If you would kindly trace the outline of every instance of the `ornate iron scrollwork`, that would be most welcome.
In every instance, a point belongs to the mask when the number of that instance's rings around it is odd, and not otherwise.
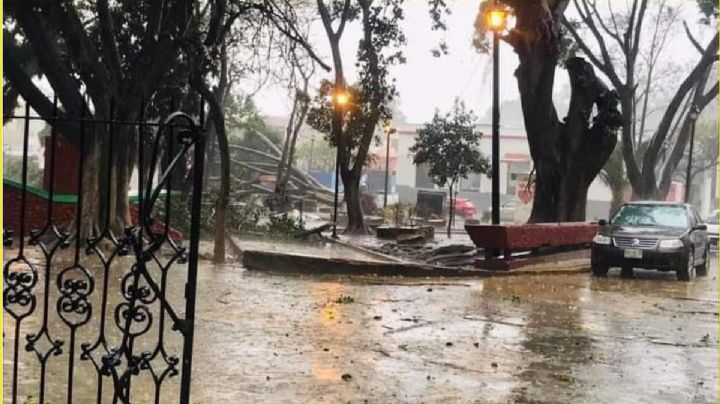
[[[116,122],[112,103],[108,120],[86,120],[87,107],[83,105],[83,117],[76,119],[61,117],[66,122],[75,122],[79,127],[79,155],[84,156],[87,125],[102,126],[109,141],[103,143],[104,162],[113,162],[117,140],[114,129],[121,124],[138,130],[138,211],[136,222],[122,232],[112,227],[108,210],[94,225],[92,236],[80,237],[84,194],[82,175],[78,177],[75,227],[72,232],[65,229],[53,212],[57,207],[53,199],[56,144],[55,120],[59,119],[56,99],[53,117],[31,117],[28,105],[24,116],[14,117],[25,122],[21,213],[18,228],[3,229],[3,245],[18,250],[3,265],[3,307],[14,322],[13,367],[11,390],[12,402],[17,402],[21,360],[32,360],[40,363],[39,400],[45,402],[46,366],[53,357],[64,355],[68,358],[67,401],[73,403],[73,378],[76,358],[91,363],[97,375],[96,394],[98,404],[111,396],[118,402],[131,403],[132,379],[141,374],[150,375],[155,387],[156,400],[160,399],[161,387],[166,379],[179,375],[183,366],[182,401],[187,403],[189,380],[185,375],[185,367],[189,361],[181,361],[166,340],[166,333],[175,332],[184,340],[183,354],[189,353],[187,335],[191,335],[194,301],[189,304],[186,296],[185,307],[174,307],[166,296],[169,280],[178,264],[188,263],[187,279],[194,279],[197,268],[197,232],[190,235],[190,249],[173,238],[171,231],[172,176],[179,166],[189,162],[192,149],[192,171],[202,174],[202,111],[199,123],[186,112],[172,112],[160,123],[147,122],[142,114],[137,122]],[[49,193],[44,224],[29,228],[26,203],[29,121],[40,118],[51,125]],[[35,332],[25,335],[25,351],[34,353],[21,355],[21,323],[31,317],[38,320]],[[193,215],[199,216],[201,177],[196,175],[192,183]],[[143,158],[143,137],[147,128],[156,128],[147,160]],[[114,167],[100,168],[103,181],[112,181]],[[69,259],[58,251],[74,246],[74,257]],[[109,203],[112,196],[109,186],[99,197]],[[163,210],[165,225],[159,228],[155,216]],[[78,172],[83,173],[84,158],[78,160]],[[112,381],[112,392],[105,391],[108,380]],[[194,251],[195,262],[188,262],[190,251]],[[110,298],[119,291],[121,302]],[[54,337],[70,335],[67,341]],[[52,321],[52,316],[59,317],[59,322]]]

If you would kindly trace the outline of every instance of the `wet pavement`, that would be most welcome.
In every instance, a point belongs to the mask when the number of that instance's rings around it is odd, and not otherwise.
[[[638,271],[638,279],[621,279],[615,270],[608,279],[596,279],[587,274],[469,280],[411,280],[365,277],[286,276],[247,272],[238,267],[205,267],[200,287],[204,292],[199,307],[194,369],[193,400],[199,403],[213,402],[450,403],[717,403],[718,399],[718,339],[717,270],[691,284],[677,282],[672,273]]]
[[[717,262],[714,257],[710,276],[691,283],[677,283],[673,273],[638,271],[636,279],[621,279],[615,269],[606,280],[584,274],[475,279],[420,279],[285,275],[250,272],[236,265],[215,266],[204,260],[199,275],[191,402],[198,403],[609,403],[718,403],[718,312]],[[49,360],[47,393],[52,403],[65,401],[67,360]],[[75,402],[94,401],[95,373],[86,360],[76,364]],[[27,375],[20,381],[21,398],[36,395],[38,368],[30,353],[22,351],[20,372]],[[152,390],[146,375],[133,382],[133,402],[152,402]],[[5,315],[4,368],[6,377],[11,366],[12,326]],[[165,402],[177,402],[178,376],[164,383]],[[51,316],[49,327],[52,336],[67,339],[67,327]],[[21,351],[25,333],[39,329],[41,320],[36,315],[23,322]],[[92,340],[92,323],[78,331],[78,341]],[[183,281],[170,277],[168,289],[181,291]],[[167,337],[166,345],[171,352],[179,347],[177,340]],[[180,291],[170,296],[174,303],[182,303]],[[112,294],[110,306],[118,304],[120,298]],[[143,336],[154,346],[156,336]]]

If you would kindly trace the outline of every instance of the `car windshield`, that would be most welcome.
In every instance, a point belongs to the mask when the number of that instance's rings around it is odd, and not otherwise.
[[[707,223],[710,224],[717,225],[718,223],[718,211],[714,211],[712,215],[708,218]]]
[[[687,210],[682,206],[660,205],[651,205],[629,204],[622,207],[613,218],[611,222],[614,225],[654,227],[686,228],[688,225]]]

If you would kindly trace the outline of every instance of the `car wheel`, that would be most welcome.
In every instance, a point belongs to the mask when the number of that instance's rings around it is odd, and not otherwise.
[[[709,245],[706,245],[703,264],[700,265],[696,267],[696,271],[697,275],[703,277],[707,276],[709,263]]]
[[[687,261],[684,267],[677,270],[677,277],[679,281],[688,282],[694,280],[696,276],[696,269],[694,263],[694,251],[690,249],[689,255],[688,253]]]
[[[608,266],[593,262],[591,265],[593,275],[597,277],[606,277],[609,270]]]

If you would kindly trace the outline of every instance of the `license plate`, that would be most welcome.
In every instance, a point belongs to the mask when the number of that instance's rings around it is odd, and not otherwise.
[[[642,259],[642,250],[638,249],[625,249],[624,252],[624,256],[625,258],[634,259]]]

